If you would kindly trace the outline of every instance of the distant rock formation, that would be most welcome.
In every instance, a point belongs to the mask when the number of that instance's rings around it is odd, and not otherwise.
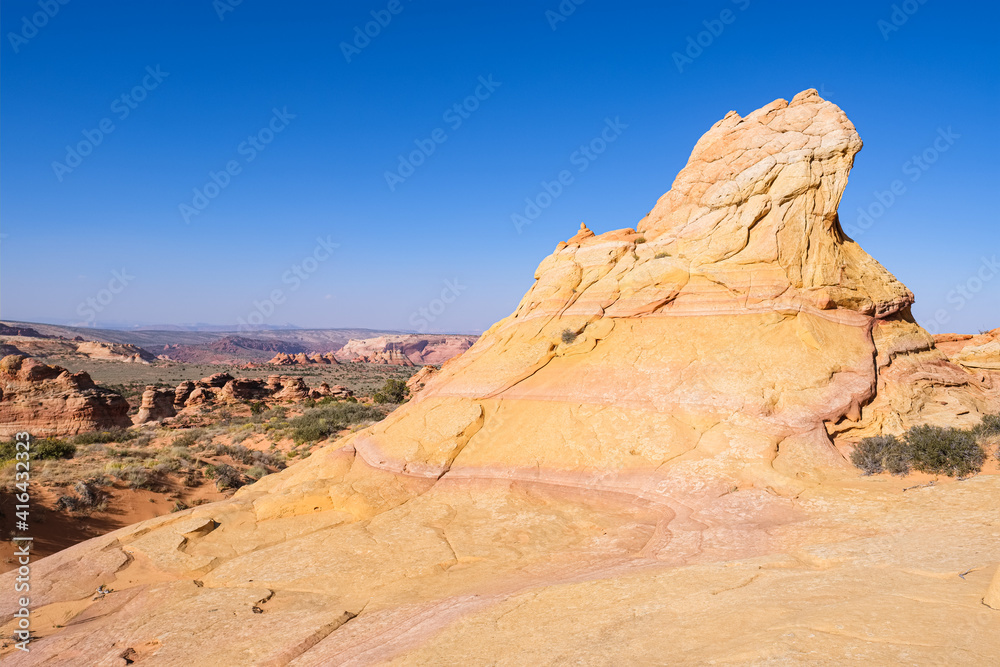
[[[412,366],[434,365],[441,364],[461,354],[475,343],[477,336],[459,335],[429,335],[402,334],[398,335],[387,335],[366,339],[352,339],[342,348],[335,353],[337,359],[346,362],[363,362],[381,364]]]
[[[333,352],[323,354],[317,353],[307,355],[304,353],[293,354],[279,353],[267,362],[269,365],[301,365],[316,364],[335,365],[339,363]]]
[[[177,415],[174,406],[175,390],[163,389],[148,385],[142,395],[139,410],[134,420],[134,424],[141,424],[165,419]]]
[[[92,341],[80,343],[77,347],[77,352],[91,358],[120,361],[130,363],[148,363],[156,359],[155,355],[133,344],[107,343]]]
[[[59,366],[50,366],[20,355],[9,355],[0,360],[0,436],[9,437],[20,431],[26,431],[39,438],[65,436],[91,431],[128,427],[132,422],[127,415],[129,408],[127,401],[116,392],[97,386],[86,372],[72,374]]]
[[[0,323],[0,336],[18,336],[38,338],[53,338],[55,337],[42,334],[30,327],[21,327]]]
[[[179,384],[175,390],[163,392],[170,395],[173,408],[177,410],[208,404],[251,401],[290,402],[300,402],[310,398],[315,399],[330,397],[337,399],[346,399],[353,395],[349,389],[340,385],[331,386],[324,382],[314,389],[310,389],[301,377],[278,375],[270,375],[266,379],[254,378],[234,378],[227,373],[218,373],[195,382],[186,381]]]
[[[254,350],[266,352],[275,352],[289,354],[295,354],[306,351],[301,345],[280,340],[257,339],[240,336],[227,336],[211,343],[208,347],[213,351],[230,354],[238,354],[247,350]]]

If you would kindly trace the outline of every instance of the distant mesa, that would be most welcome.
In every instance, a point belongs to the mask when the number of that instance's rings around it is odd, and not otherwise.
[[[473,345],[477,337],[464,335],[443,335],[397,334],[364,339],[351,339],[341,348],[333,352],[308,354],[304,353],[292,354],[280,353],[271,358],[268,363],[274,365],[288,366],[317,364],[362,363],[399,366],[419,366],[443,363],[463,353]]]
[[[38,338],[54,338],[51,336],[42,334],[33,328],[16,326],[0,323],[0,336],[18,336]]]
[[[125,344],[94,342],[82,342],[77,347],[77,352],[91,358],[119,361],[129,363],[148,363],[156,359],[155,355],[137,346],[130,344]]]

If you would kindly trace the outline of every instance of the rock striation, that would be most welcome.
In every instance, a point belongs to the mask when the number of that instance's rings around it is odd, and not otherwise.
[[[133,344],[109,343],[93,341],[89,342],[81,342],[77,347],[77,352],[90,358],[111,360],[132,363],[148,363],[156,359],[155,355]]]
[[[89,431],[128,427],[132,422],[127,415],[129,407],[125,399],[116,392],[97,386],[86,372],[70,373],[62,367],[48,365],[20,355],[9,355],[0,360],[0,436],[9,437],[20,431],[26,431],[36,438],[68,436]]]
[[[381,364],[414,366],[437,365],[445,362],[465,352],[476,340],[477,336],[453,335],[430,335],[400,334],[398,335],[386,335],[364,339],[352,339],[334,354],[339,360],[347,362],[363,362]]]
[[[686,663],[819,664],[913,662],[991,664],[1000,653],[1000,634],[980,631],[998,622],[981,600],[993,600],[990,576],[1000,554],[992,502],[1000,488],[996,475],[904,492],[902,482],[860,479],[844,458],[852,443],[867,434],[895,433],[917,422],[964,426],[999,407],[978,374],[951,360],[909,314],[914,295],[843,232],[836,211],[861,140],[842,110],[809,90],[742,117],[731,111],[702,137],[671,189],[636,227],[596,235],[585,226],[539,265],[533,284],[513,314],[491,327],[471,348],[422,378],[423,389],[384,421],[354,433],[223,501],[170,515],[91,540],[34,564],[34,592],[38,637],[30,656],[11,655],[11,665],[82,661],[109,665],[126,651],[158,664],[658,664],[672,656]],[[96,603],[91,593],[100,584],[115,590]],[[0,620],[10,618],[15,606],[0,598]]]

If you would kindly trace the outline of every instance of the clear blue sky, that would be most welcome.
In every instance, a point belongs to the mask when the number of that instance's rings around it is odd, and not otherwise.
[[[4,0],[0,14],[2,258],[0,273],[2,318],[60,323],[127,324],[260,321],[273,325],[479,331],[510,312],[526,290],[537,263],[584,221],[597,232],[634,225],[666,191],[700,135],[732,108],[742,113],[814,86],[845,110],[865,140],[840,211],[847,227],[898,179],[902,194],[856,238],[917,294],[917,318],[926,324],[940,310],[948,319],[937,329],[967,331],[1000,326],[1000,277],[976,283],[982,260],[1000,253],[997,205],[998,13],[996,2],[911,1],[893,25],[893,2],[806,3],[753,0],[672,3],[587,0],[557,22],[560,2],[325,2],[202,0],[99,2],[41,0],[54,15],[28,28],[39,2]],[[520,234],[510,218],[565,168],[575,180]],[[607,119],[628,125],[602,155],[582,159],[573,152],[600,134]],[[385,179],[419,140],[436,148],[402,183]],[[906,164],[949,128],[958,135],[925,171]],[[386,23],[368,43],[344,52],[374,13]],[[210,172],[227,185],[202,202],[193,193],[210,182]],[[678,67],[676,56],[700,35],[704,48]],[[479,90],[474,111],[445,112]],[[179,205],[207,204],[186,222]],[[76,160],[65,148],[82,142],[86,155]],[[318,237],[340,246],[323,250]],[[277,289],[280,303],[265,303]]]

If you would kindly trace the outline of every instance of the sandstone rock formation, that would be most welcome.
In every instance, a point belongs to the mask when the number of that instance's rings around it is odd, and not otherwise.
[[[136,425],[165,419],[176,415],[174,404],[176,390],[162,389],[152,386],[147,386],[142,394],[140,407],[136,416],[133,421]]]
[[[94,342],[82,342],[77,347],[77,352],[91,358],[112,360],[130,363],[148,363],[156,359],[155,355],[135,345],[129,344]]]
[[[344,386],[338,385],[331,386],[324,382],[314,389],[310,389],[301,377],[278,375],[272,375],[265,379],[255,378],[234,378],[227,373],[218,373],[195,382],[184,381],[175,390],[170,393],[172,404],[177,410],[209,404],[248,401],[298,402],[309,398],[318,399],[326,397],[345,399],[352,396],[352,392]]]
[[[461,335],[431,335],[399,334],[363,339],[353,339],[336,352],[337,359],[347,362],[363,362],[396,365],[435,365],[443,363],[461,354],[472,346],[478,337]]]
[[[125,399],[114,391],[96,386],[88,374],[83,372],[72,374],[59,366],[52,366],[18,355],[9,355],[0,360],[0,436],[9,437],[18,432],[25,431],[38,438],[72,435],[89,431],[128,427],[132,424],[127,415],[129,407]]]
[[[281,353],[277,354],[266,363],[273,365],[297,365],[318,364],[335,365],[339,363],[333,352],[323,353],[324,354],[316,353],[308,355],[304,353],[292,355]]]
[[[1000,551],[995,524],[996,474],[907,491],[902,480],[860,478],[841,452],[865,434],[896,432],[913,423],[970,424],[997,405],[977,375],[950,361],[910,316],[911,293],[842,232],[836,211],[861,139],[842,111],[810,90],[742,117],[732,111],[701,138],[670,191],[636,227],[596,235],[584,227],[538,266],[534,283],[512,315],[494,325],[472,348],[444,365],[411,400],[382,422],[346,437],[282,472],[241,490],[230,500],[177,513],[93,539],[34,564],[37,640],[30,655],[5,655],[11,665],[51,662],[110,664],[126,651],[153,664],[760,664],[993,664],[1000,654],[999,616],[983,604]],[[10,619],[15,604],[2,597],[0,619]],[[103,584],[115,591],[94,602],[92,591]]]

